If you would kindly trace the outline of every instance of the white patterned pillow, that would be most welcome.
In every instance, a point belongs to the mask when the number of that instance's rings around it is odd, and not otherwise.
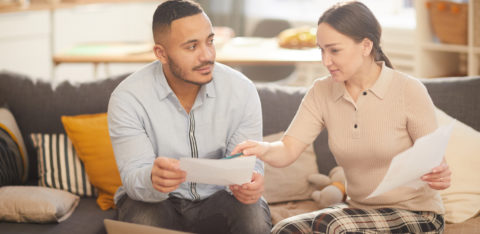
[[[97,191],[90,183],[83,164],[77,155],[75,150],[69,138],[64,134],[48,134],[34,133],[30,135],[34,145],[37,150],[38,162],[39,186],[54,188],[67,191],[74,194],[91,197],[97,195]]]

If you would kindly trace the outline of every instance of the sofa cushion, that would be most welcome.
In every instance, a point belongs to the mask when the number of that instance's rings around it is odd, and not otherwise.
[[[105,112],[100,114],[94,114],[71,116],[62,116],[62,121],[66,131],[86,169],[90,182],[100,191],[97,199],[97,203],[102,210],[106,210],[115,207],[113,197],[116,191],[122,184],[114,155],[112,146],[109,135],[107,117]]]
[[[9,185],[21,184],[26,182],[28,174],[28,157],[26,153],[26,148],[20,131],[14,117],[8,109],[3,106],[0,110],[0,186]]]
[[[444,111],[454,118],[479,131],[480,131],[480,95],[478,95],[480,88],[480,77],[450,77],[452,78],[430,79],[420,79],[425,85],[435,105],[440,109]]]
[[[4,186],[0,188],[0,220],[14,222],[33,222],[38,223],[57,222],[61,222],[68,218],[72,214],[79,202],[79,197],[70,193],[60,190],[36,186]]]
[[[36,223],[22,223],[0,222],[0,229],[2,233],[32,233],[55,234],[63,233],[72,234],[83,234],[87,233],[104,234],[106,233],[103,222],[104,219],[117,219],[116,210],[111,210],[103,211],[99,209],[95,198],[88,198],[82,197],[77,207],[71,216],[63,222],[59,223],[38,224]]]
[[[38,151],[39,186],[54,188],[67,191],[82,196],[93,196],[97,193],[95,189],[91,184],[85,171],[84,165],[80,160],[69,138],[64,134],[39,134],[31,134],[31,137],[34,144]]]
[[[264,136],[277,133],[280,131],[286,131],[295,114],[308,88],[302,87],[289,87],[272,84],[257,84],[257,88],[262,105],[263,123],[263,134]],[[323,174],[328,174],[332,168],[337,165],[333,156],[329,149],[328,142],[328,134],[326,129],[324,129],[314,142],[313,147],[317,156],[317,163],[318,171]]]
[[[268,203],[274,203],[279,202],[310,199],[311,194],[316,188],[306,180],[309,175],[318,173],[318,169],[316,163],[316,155],[311,144],[307,148],[294,163],[286,167],[280,168],[275,168],[265,163],[265,187],[264,196]],[[269,142],[280,140],[284,134],[284,132],[281,132],[269,135],[264,137],[263,140]]]
[[[476,131],[458,120],[454,126],[445,154],[446,160],[452,172],[451,181],[451,186],[445,190],[439,190],[445,207],[445,219],[447,222],[456,223],[462,222],[473,217],[479,213],[480,207],[480,132]],[[440,125],[447,125],[454,119],[442,111],[437,109],[437,116]]]
[[[76,84],[66,81],[56,84],[52,82],[39,80],[36,81],[27,76],[11,72],[4,71],[0,71],[0,103],[6,103],[15,117],[24,139],[29,157],[29,179],[30,183],[34,183],[37,178],[37,170],[36,151],[30,138],[30,133],[65,133],[60,118],[61,115],[76,115],[81,114],[106,112],[110,95],[114,89],[128,74],[111,77],[107,79],[98,80]]]

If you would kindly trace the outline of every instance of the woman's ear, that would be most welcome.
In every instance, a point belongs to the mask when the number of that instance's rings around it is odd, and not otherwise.
[[[373,43],[370,39],[366,38],[364,38],[361,43],[362,43],[363,49],[363,56],[367,57],[368,55],[369,57],[373,48]]]
[[[160,44],[155,44],[153,48],[154,53],[156,57],[162,64],[166,64],[168,60],[168,57],[164,46]]]

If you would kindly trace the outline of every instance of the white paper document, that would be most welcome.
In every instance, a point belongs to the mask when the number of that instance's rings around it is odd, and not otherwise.
[[[400,186],[407,186],[415,189],[420,187],[426,183],[419,178],[429,172],[434,168],[440,165],[445,154],[446,149],[455,121],[452,121],[450,124],[440,127],[432,133],[418,139],[416,141],[412,147],[394,157],[385,176],[378,186],[367,198],[375,197],[396,188]]]
[[[187,158],[180,158],[180,169],[186,171],[187,174],[186,181],[206,184],[227,185],[237,184],[239,185],[251,182],[252,175],[256,160],[256,156],[251,156],[247,157],[240,157],[232,159],[209,159]]]

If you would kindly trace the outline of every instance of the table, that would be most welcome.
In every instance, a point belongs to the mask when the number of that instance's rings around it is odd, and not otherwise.
[[[319,50],[315,48],[305,49],[290,49],[280,48],[277,44],[275,38],[235,37],[221,45],[216,45],[217,49],[216,61],[230,65],[292,65],[298,63],[315,63],[321,61],[321,54]],[[149,63],[156,59],[152,51],[153,43],[145,42],[105,42],[103,43],[89,43],[77,45],[53,56],[53,62],[56,66],[65,63],[91,63],[95,64],[102,63]]]
[[[235,37],[225,42],[216,44],[216,61],[222,63],[232,66],[251,65],[292,65],[310,63],[317,63],[321,62],[321,53],[317,48],[301,49],[292,49],[280,48],[277,43],[275,38],[243,37]],[[153,43],[149,42],[104,42],[102,43],[87,43],[77,45],[53,56],[53,63],[55,67],[62,64],[69,63],[92,63],[94,67],[96,77],[98,65],[102,63],[106,64],[115,63],[149,63],[156,59],[152,51]]]

